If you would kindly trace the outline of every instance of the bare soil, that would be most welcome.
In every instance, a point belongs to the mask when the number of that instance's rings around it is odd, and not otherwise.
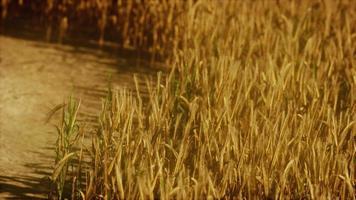
[[[54,165],[54,146],[56,138],[55,125],[59,123],[58,116],[46,123],[47,115],[51,109],[67,100],[69,95],[73,94],[77,98],[82,98],[82,105],[80,115],[80,120],[95,123],[97,114],[101,105],[101,98],[105,96],[110,74],[115,87],[133,88],[133,74],[155,74],[155,70],[149,69],[141,62],[121,57],[117,52],[113,55],[103,51],[72,45],[61,45],[15,37],[0,35],[0,199],[6,198],[25,199],[47,199],[50,183],[48,178]]]

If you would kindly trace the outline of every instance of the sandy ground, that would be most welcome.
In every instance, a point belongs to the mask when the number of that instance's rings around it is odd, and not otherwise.
[[[46,198],[49,187],[49,176],[54,163],[54,145],[56,138],[56,134],[54,126],[59,120],[54,119],[49,123],[45,123],[48,112],[57,105],[64,102],[70,94],[75,93],[76,97],[82,99],[81,120],[95,121],[95,114],[100,107],[100,97],[104,97],[109,75],[112,75],[115,87],[132,87],[132,73],[144,74],[153,73],[136,63],[116,56],[109,55],[105,52],[72,46],[51,44],[0,35],[0,199],[7,198],[23,199]]]

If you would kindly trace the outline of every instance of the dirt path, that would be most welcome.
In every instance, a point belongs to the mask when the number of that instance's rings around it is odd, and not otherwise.
[[[56,137],[54,126],[57,120],[52,120],[49,124],[45,123],[46,116],[50,109],[61,103],[73,92],[79,98],[83,98],[82,105],[81,119],[95,120],[95,114],[100,107],[100,97],[104,97],[109,75],[113,75],[113,81],[116,87],[132,87],[132,73],[146,74],[153,71],[144,70],[145,68],[127,60],[110,56],[102,52],[69,46],[49,44],[45,43],[19,39],[0,35],[0,199],[5,198],[30,199],[37,198],[46,198],[49,184],[47,177],[53,167],[54,157],[53,147]]]

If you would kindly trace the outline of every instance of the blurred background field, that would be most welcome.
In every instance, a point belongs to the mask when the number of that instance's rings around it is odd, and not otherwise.
[[[8,52],[20,50],[13,38],[26,39],[20,52],[32,45],[26,41],[35,39],[55,52],[57,61],[53,63],[46,58],[39,62],[43,67],[27,67],[27,69],[50,70],[54,78],[49,91],[58,91],[58,96],[48,92],[41,93],[41,102],[52,101],[48,114],[54,118],[49,121],[56,126],[48,140],[50,155],[46,162],[46,193],[50,198],[93,199],[231,199],[355,199],[356,133],[356,3],[351,0],[256,1],[222,0],[126,0],[78,0],[16,1],[2,0],[1,43],[1,57],[2,77],[8,77],[13,61],[9,61]],[[3,120],[8,117],[13,104],[8,104],[1,109]],[[99,79],[89,74],[113,75],[110,83],[103,76]],[[25,30],[36,37],[25,36],[19,30]],[[34,76],[45,82],[47,80],[34,71]],[[91,110],[90,117],[82,118],[87,109]],[[6,135],[11,129],[11,124],[8,128],[0,132]],[[7,189],[9,193],[16,195],[16,189]],[[86,55],[77,61],[81,51]],[[64,104],[58,103],[58,99],[66,99]],[[29,52],[40,49],[34,45]],[[36,142],[37,146],[44,147],[42,142]],[[58,98],[55,102],[49,98],[54,96]],[[94,62],[88,64],[90,56]],[[90,97],[86,93],[98,94]],[[72,65],[65,67],[69,61]]]
[[[136,1],[116,0],[55,0],[42,0],[38,1],[34,0],[29,1],[23,0],[17,1],[3,0],[1,9],[2,11],[2,23],[6,24],[36,27],[48,41],[54,41],[63,42],[67,39],[72,41],[80,39],[93,40],[99,45],[103,46],[105,42],[116,45],[121,48],[130,49],[134,49],[141,52],[148,52],[157,57],[167,56],[170,49],[178,48],[178,38],[184,30],[180,19],[188,6],[187,2],[178,0],[174,1],[170,0],[159,1],[145,0]]]

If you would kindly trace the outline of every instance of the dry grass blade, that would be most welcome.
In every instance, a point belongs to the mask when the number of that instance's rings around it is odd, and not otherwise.
[[[54,169],[54,171],[51,177],[52,182],[53,181],[56,181],[59,175],[62,171],[64,166],[66,165],[68,160],[76,154],[73,152],[71,153],[70,153],[64,156],[56,165]]]
[[[59,110],[63,109],[66,105],[67,104],[62,103],[64,104],[60,104],[56,106],[47,113],[45,122],[46,124],[49,123],[52,118]]]

